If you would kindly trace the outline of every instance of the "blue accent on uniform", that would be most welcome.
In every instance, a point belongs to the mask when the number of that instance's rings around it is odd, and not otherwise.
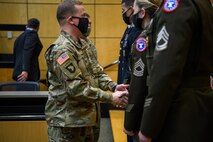
[[[146,40],[143,38],[139,38],[136,42],[136,49],[140,52],[144,51],[146,48]]]
[[[120,47],[119,66],[118,64],[118,84],[122,84],[125,79],[129,80],[128,81],[127,83],[129,83],[130,79],[130,74],[128,66],[129,62],[130,54],[132,46],[132,45],[136,39],[140,34],[142,31],[141,29],[134,27],[127,27],[125,31],[121,40]]]
[[[174,11],[178,6],[178,1],[176,0],[167,0],[164,5],[164,11],[169,12]]]

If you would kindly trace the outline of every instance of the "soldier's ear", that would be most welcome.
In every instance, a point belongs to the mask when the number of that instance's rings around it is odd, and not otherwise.
[[[73,18],[70,16],[68,17],[67,17],[66,21],[71,24],[74,24]]]
[[[145,9],[143,7],[140,11],[138,16],[141,18],[144,18],[145,16]]]

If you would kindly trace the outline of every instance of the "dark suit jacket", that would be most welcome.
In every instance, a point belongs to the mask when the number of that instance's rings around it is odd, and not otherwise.
[[[16,40],[14,44],[14,66],[13,79],[16,80],[17,80],[17,76],[21,74],[22,71],[27,71],[28,73],[28,77],[27,81],[38,81],[40,77],[40,73],[38,57],[43,47],[41,42],[38,36],[37,32],[29,30],[25,30]]]

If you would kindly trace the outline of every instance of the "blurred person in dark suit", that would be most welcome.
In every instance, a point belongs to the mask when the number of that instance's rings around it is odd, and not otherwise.
[[[26,29],[16,40],[14,44],[14,66],[13,79],[17,81],[38,81],[40,77],[40,73],[39,64],[38,58],[43,46],[39,38],[38,33],[39,28],[40,24],[39,20],[35,18],[30,18],[32,19],[29,19],[27,24]]]

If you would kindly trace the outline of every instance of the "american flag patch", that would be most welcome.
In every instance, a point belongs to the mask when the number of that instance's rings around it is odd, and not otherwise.
[[[68,58],[69,60],[69,55],[68,55],[65,53],[63,53],[57,60],[57,61],[60,65],[64,63]]]

